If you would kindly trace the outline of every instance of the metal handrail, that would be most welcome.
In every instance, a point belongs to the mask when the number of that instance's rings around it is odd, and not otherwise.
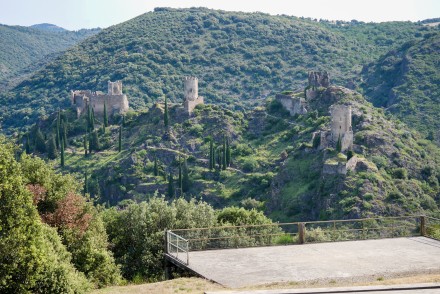
[[[189,241],[182,237],[168,230],[166,231],[167,247],[167,253],[174,257],[175,258],[183,262],[187,265],[189,264]],[[185,255],[186,253],[186,259],[184,260],[180,258],[179,257],[179,250],[181,250]],[[187,248],[180,247],[179,244],[179,240],[185,244]],[[176,252],[175,257],[173,254],[171,247],[175,248]],[[175,237],[176,243],[175,245],[172,241],[172,237]]]
[[[189,250],[199,250],[256,246],[263,246],[285,244],[287,243],[278,243],[281,239],[271,239],[275,236],[287,236],[291,237],[289,244],[310,242],[309,238],[305,238],[314,230],[321,227],[325,242],[345,239],[349,240],[358,239],[371,239],[389,237],[395,237],[413,235],[426,235],[426,228],[431,228],[427,221],[431,220],[435,222],[440,221],[439,219],[417,215],[408,215],[410,216],[392,217],[382,217],[340,220],[316,221],[281,223],[276,223],[256,225],[224,226],[181,229],[167,231],[168,244],[170,244],[172,238],[176,239],[175,244],[167,245],[168,253],[172,254],[170,246],[176,249],[176,258],[183,261],[179,256],[179,251],[186,254],[186,264],[189,264]],[[365,223],[369,221],[377,221],[377,228],[375,225],[364,227]],[[254,231],[253,228],[266,229],[262,233]],[[185,243],[186,248],[179,247],[179,242]],[[310,230],[305,228],[317,225]],[[268,229],[273,227],[280,232]],[[286,231],[281,227],[290,228]],[[320,241],[312,238],[313,242]],[[331,234],[341,234],[331,236]],[[350,235],[344,235],[345,232]],[[222,240],[226,242],[222,244]]]

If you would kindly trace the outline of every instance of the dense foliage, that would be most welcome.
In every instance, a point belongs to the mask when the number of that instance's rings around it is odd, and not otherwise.
[[[81,293],[94,286],[99,287],[120,282],[119,268],[115,265],[112,255],[107,249],[107,236],[101,218],[93,205],[77,194],[79,186],[73,177],[59,174],[40,159],[23,154],[18,161],[15,159],[18,149],[1,138],[0,145],[0,192],[1,197],[0,230],[0,289],[9,292],[19,293],[23,292],[46,293]]]
[[[426,34],[423,40],[411,41],[381,57],[377,63],[371,64],[365,68],[363,73],[365,80],[363,87],[366,95],[370,97],[375,106],[385,107],[390,111],[395,114],[403,121],[423,132],[426,135],[440,129],[440,124],[438,117],[440,110],[440,73],[439,66],[440,62],[439,58],[440,54],[440,33]],[[437,137],[440,143],[440,131]]]
[[[138,203],[132,202],[124,202],[123,207],[107,209],[104,213],[104,217],[112,246],[117,262],[121,264],[124,276],[128,279],[137,281],[148,280],[164,279],[163,263],[164,235],[165,230],[185,228],[202,228],[226,225],[245,225],[268,224],[272,221],[260,212],[235,207],[231,207],[218,211],[205,202],[193,200],[187,201],[181,198],[168,202],[162,197],[153,197],[147,201]]]
[[[65,53],[44,69],[0,97],[2,129],[8,129],[33,124],[37,118],[46,116],[59,106],[67,107],[70,103],[69,91],[75,89],[106,90],[107,80],[123,80],[124,91],[129,96],[131,108],[139,109],[165,96],[172,102],[182,101],[182,79],[185,74],[199,76],[201,93],[207,102],[212,102],[239,109],[250,104],[258,103],[269,94],[302,86],[308,71],[314,69],[329,69],[333,81],[339,84],[349,83],[355,88],[357,76],[363,65],[373,61],[381,55],[407,41],[420,38],[434,28],[411,22],[395,22],[380,24],[368,24],[356,22],[334,24],[286,16],[272,16],[260,13],[244,13],[219,11],[200,8],[182,9],[157,8],[154,12],[150,12],[126,22],[106,29]]]
[[[0,91],[7,86],[10,81],[21,77],[19,75],[29,74],[36,70],[41,68],[61,52],[90,36],[99,32],[99,29],[73,31],[48,29],[46,26],[27,27],[0,25],[0,40],[2,40],[0,44]]]

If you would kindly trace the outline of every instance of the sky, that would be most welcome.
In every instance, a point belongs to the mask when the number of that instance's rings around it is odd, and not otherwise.
[[[282,14],[332,20],[344,20],[349,21],[355,19],[359,21],[374,22],[393,21],[397,20],[404,21],[408,20],[413,21],[440,17],[440,0],[270,0],[160,0],[0,0],[0,24],[28,26],[39,23],[51,23],[70,30],[99,27],[104,28],[123,22],[142,14],[151,11],[156,7],[171,7],[176,8],[199,7],[205,7],[230,11],[237,11],[252,12],[259,11],[275,15]]]

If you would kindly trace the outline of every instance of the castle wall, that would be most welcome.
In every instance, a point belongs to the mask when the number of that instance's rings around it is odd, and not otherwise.
[[[77,115],[80,116],[87,109],[87,105],[90,105],[93,109],[95,113],[100,114],[104,113],[104,103],[106,106],[108,114],[119,113],[128,111],[129,106],[128,99],[126,95],[122,93],[122,81],[110,82],[109,80],[108,85],[108,93],[106,94],[100,91],[93,92],[89,90],[83,90],[71,91],[71,97],[72,103],[75,107],[77,111]]]
[[[187,113],[191,114],[196,106],[200,104],[204,104],[204,98],[201,96],[200,96],[195,100],[185,100],[184,103],[184,107]]]
[[[289,111],[290,115],[300,114],[304,114],[307,113],[306,104],[305,99],[303,98],[294,97],[287,95],[277,94],[275,98],[278,101],[282,104],[285,109]]]

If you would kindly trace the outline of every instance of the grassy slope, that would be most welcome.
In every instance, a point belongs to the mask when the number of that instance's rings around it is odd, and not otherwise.
[[[124,90],[129,96],[131,106],[135,109],[150,105],[165,95],[172,101],[180,101],[182,91],[182,76],[195,75],[200,78],[200,93],[207,101],[239,109],[245,105],[252,104],[271,93],[302,86],[308,71],[321,68],[329,70],[333,80],[340,84],[355,80],[363,65],[372,61],[392,48],[425,32],[426,28],[419,24],[404,22],[381,24],[346,24],[342,27],[286,16],[274,16],[258,13],[227,12],[204,9],[159,9],[154,12],[147,13],[124,23],[111,27],[70,50],[45,68],[0,98],[2,102],[2,126],[4,130],[33,123],[39,117],[50,114],[56,106],[68,106],[68,91],[75,89],[105,90],[108,80],[123,79]]]

